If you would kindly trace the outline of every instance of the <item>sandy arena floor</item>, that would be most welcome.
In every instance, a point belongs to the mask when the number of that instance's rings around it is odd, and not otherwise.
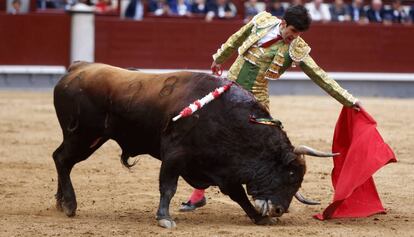
[[[78,204],[77,217],[69,218],[55,209],[56,173],[51,154],[61,142],[61,132],[53,108],[51,91],[43,92],[14,92],[0,91],[0,236],[325,236],[414,236],[414,159],[410,154],[414,154],[414,99],[406,99],[362,98],[365,108],[378,121],[378,128],[384,139],[394,150],[399,162],[388,165],[374,175],[378,191],[388,214],[361,219],[337,219],[323,222],[313,219],[312,215],[322,211],[330,202],[332,195],[330,176],[332,161],[309,157],[307,164],[308,169],[303,186],[302,193],[307,196],[322,201],[322,206],[305,206],[294,200],[289,213],[284,215],[278,224],[273,226],[255,226],[247,217],[239,206],[221,193],[215,187],[208,190],[208,205],[192,213],[178,213],[179,204],[190,194],[191,187],[180,179],[178,190],[172,201],[171,213],[179,226],[173,230],[159,228],[154,218],[159,199],[158,186],[158,177],[160,162],[148,156],[141,156],[138,164],[129,171],[119,162],[120,148],[112,141],[107,143],[89,159],[77,165],[71,175],[77,196]],[[285,96],[271,98],[272,104],[271,108],[273,116],[281,120],[293,144],[305,144],[324,150],[330,150],[334,126],[342,106],[328,96],[320,97],[298,97]]]

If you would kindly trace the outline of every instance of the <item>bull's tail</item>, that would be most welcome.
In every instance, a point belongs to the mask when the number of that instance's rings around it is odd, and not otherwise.
[[[129,169],[135,165],[138,161],[138,158],[133,161],[132,164],[129,163],[130,155],[126,153],[123,151],[121,155],[121,159],[120,159],[123,166],[124,166]]]

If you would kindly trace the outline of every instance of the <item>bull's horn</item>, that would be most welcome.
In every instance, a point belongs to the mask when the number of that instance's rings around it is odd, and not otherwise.
[[[341,153],[332,153],[319,151],[310,147],[302,145],[294,148],[294,153],[299,154],[309,155],[313,156],[322,157],[331,157],[339,155]]]
[[[320,205],[320,202],[319,202],[305,198],[301,193],[297,192],[296,191],[295,197],[297,200],[304,204],[311,205]]]

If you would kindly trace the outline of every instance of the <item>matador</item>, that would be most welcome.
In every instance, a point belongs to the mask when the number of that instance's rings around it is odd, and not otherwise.
[[[361,106],[360,102],[353,96],[340,86],[337,82],[330,78],[326,72],[317,65],[310,55],[311,47],[299,36],[309,28],[311,20],[306,8],[300,5],[288,7],[282,20],[276,17],[267,12],[262,12],[256,15],[253,19],[232,35],[228,39],[217,51],[213,56],[213,62],[211,66],[213,72],[221,71],[223,63],[237,50],[238,56],[228,72],[228,79],[235,81],[247,90],[251,92],[257,100],[269,111],[269,103],[268,84],[269,80],[276,80],[289,68],[293,66],[299,66],[308,77],[335,99],[345,106],[359,110]],[[195,189],[192,194],[189,201],[185,203],[181,206],[180,211],[191,211],[197,208],[205,205],[206,201],[204,195],[204,190],[199,190]]]

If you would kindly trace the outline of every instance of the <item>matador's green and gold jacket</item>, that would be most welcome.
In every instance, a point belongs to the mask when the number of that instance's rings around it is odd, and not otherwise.
[[[290,45],[280,41],[267,48],[262,48],[256,43],[263,37],[275,26],[281,23],[281,20],[266,12],[262,12],[257,15],[248,23],[230,37],[213,56],[214,61],[219,64],[225,62],[237,48],[239,56],[228,71],[228,79],[236,81],[246,89],[252,92],[256,99],[269,109],[268,80],[276,80],[290,67],[295,64],[299,65],[304,72],[318,85],[333,97],[345,106],[352,106],[356,100],[355,98],[332,79],[316,64],[309,54],[311,49],[303,39],[299,37],[293,41]]]

